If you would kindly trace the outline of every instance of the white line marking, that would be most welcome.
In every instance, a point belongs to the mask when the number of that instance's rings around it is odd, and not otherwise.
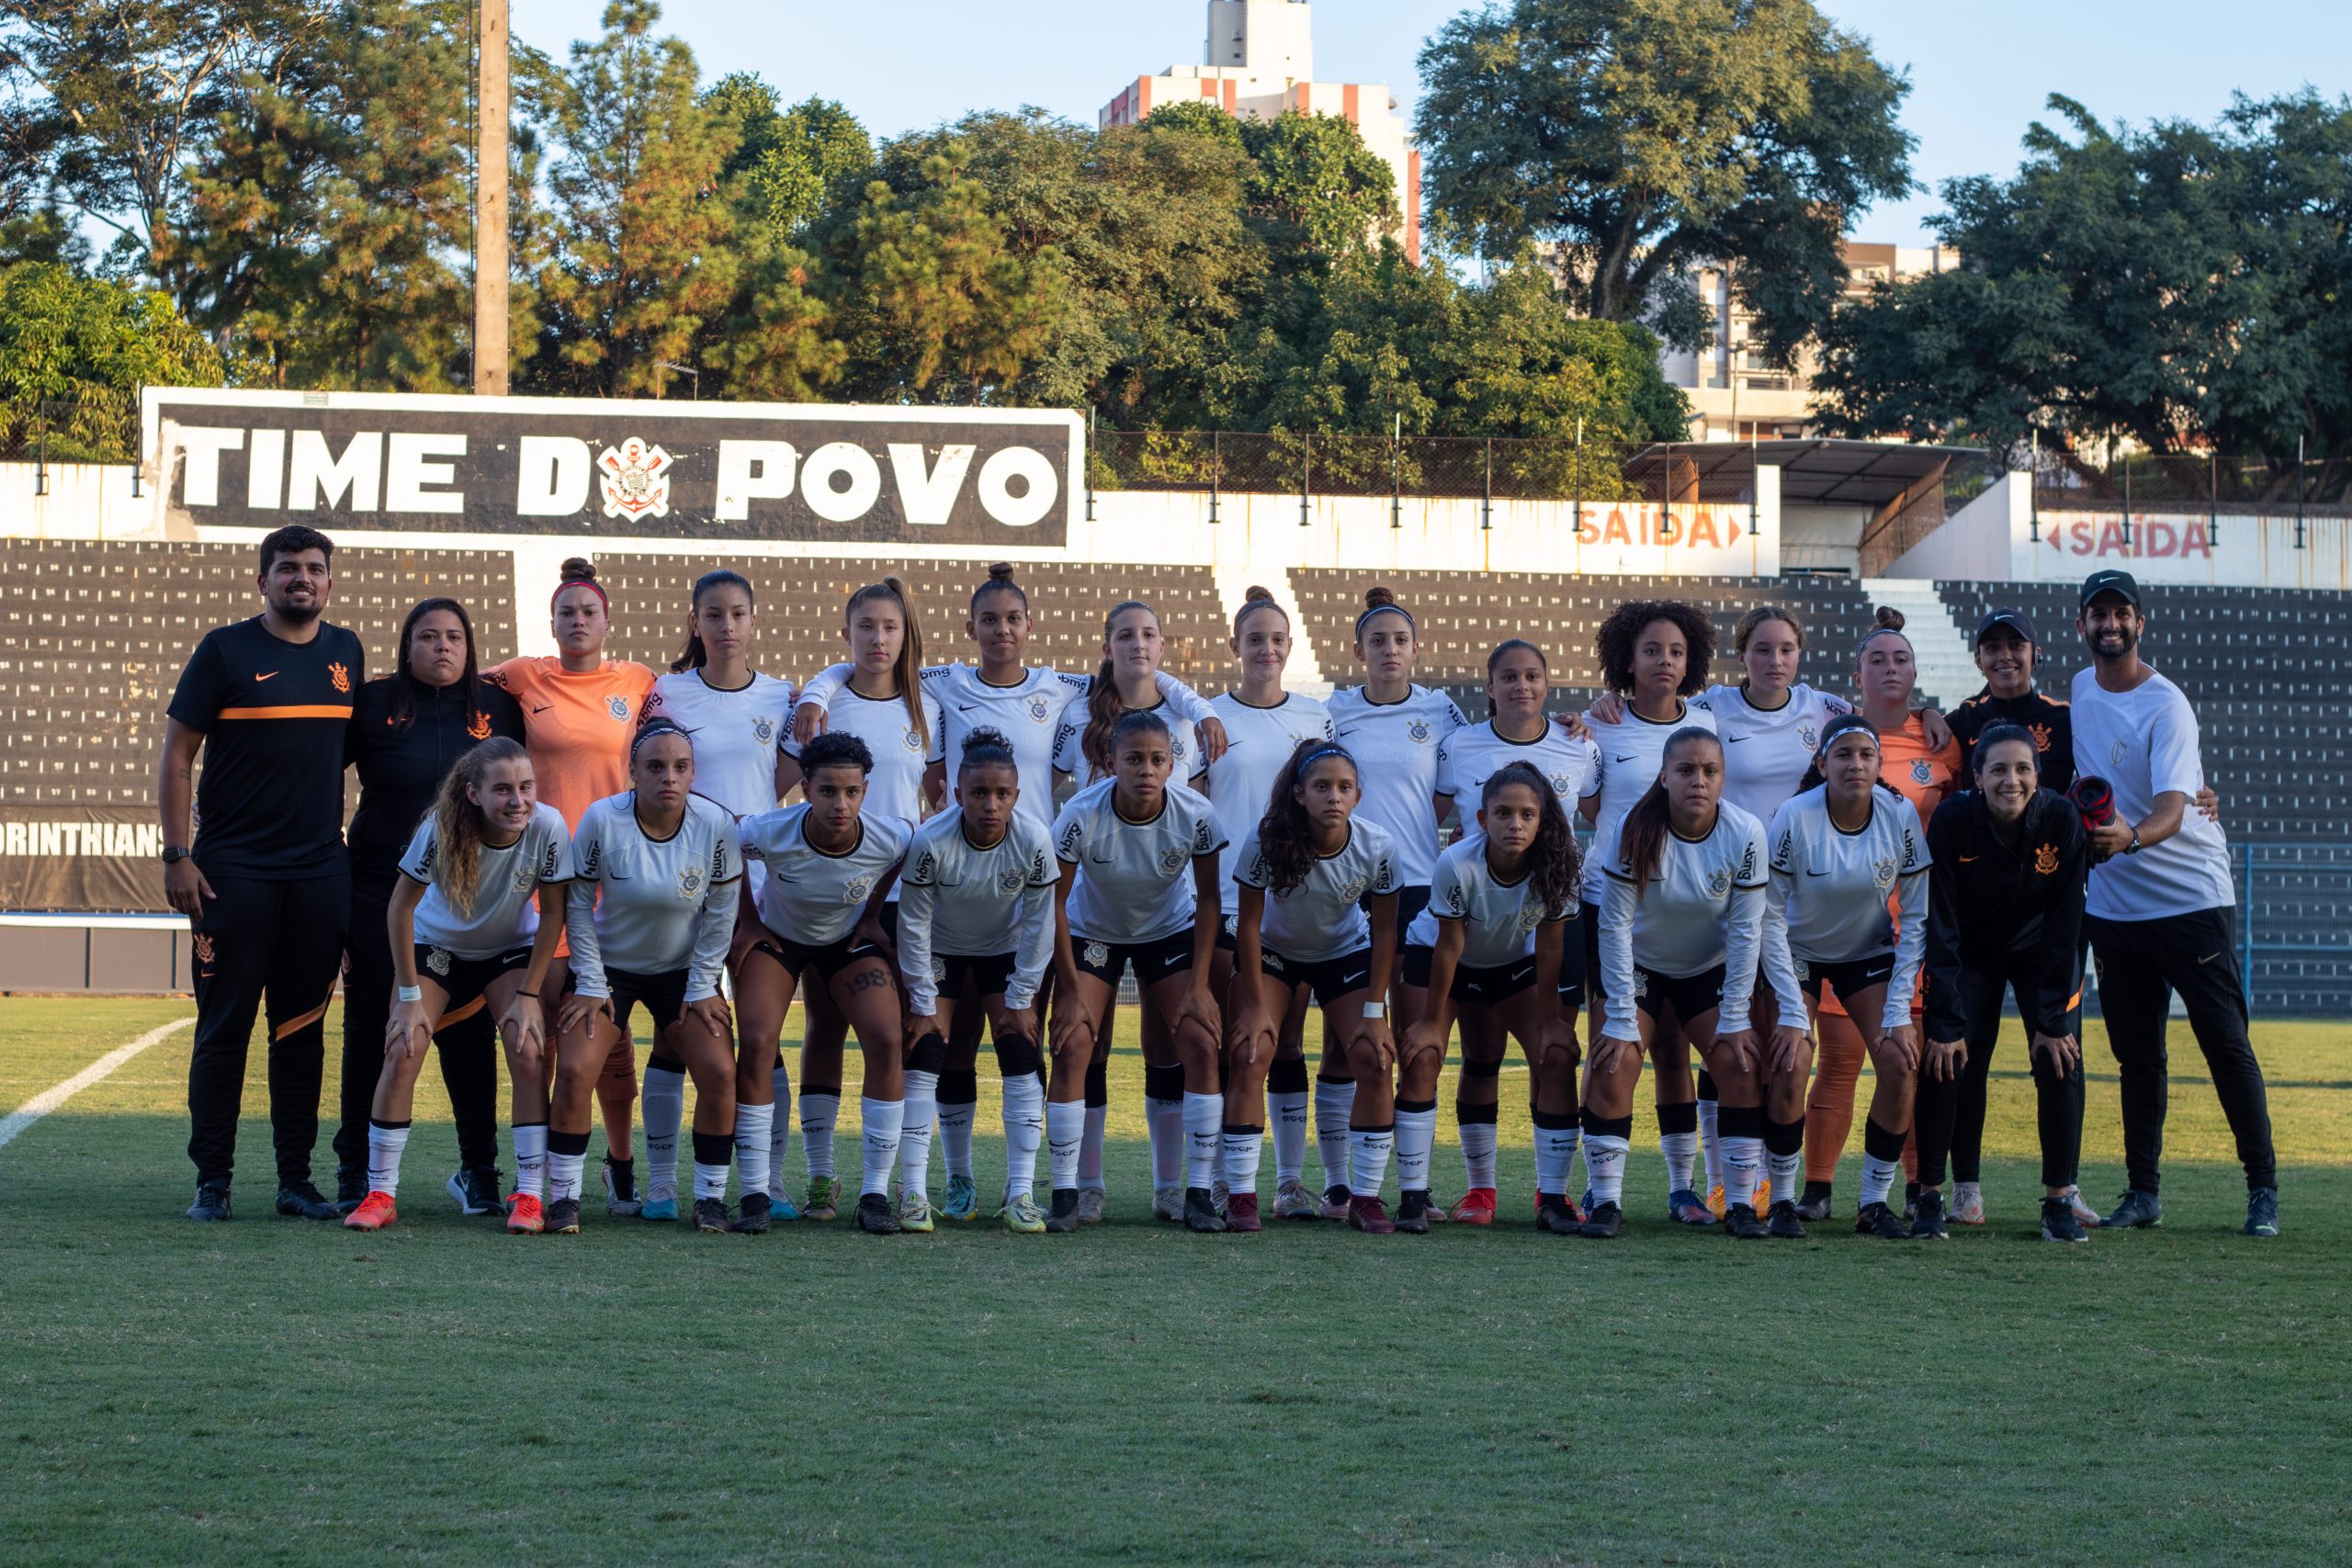
[[[169,1021],[111,1051],[69,1078],[40,1093],[17,1111],[0,1119],[0,1147],[5,1147],[17,1136],[84,1089],[106,1078],[126,1063],[176,1032],[192,1024],[194,1017],[185,1017]]]

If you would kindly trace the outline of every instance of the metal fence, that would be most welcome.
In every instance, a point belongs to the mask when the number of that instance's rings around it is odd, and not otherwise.
[[[2267,1016],[2344,1016],[2352,1012],[2352,842],[2267,842],[2233,845],[2239,900],[2240,958],[2250,1010]]]
[[[2205,512],[2211,516],[2233,513],[2338,515],[2352,513],[2352,458],[2299,454],[2286,457],[2233,457],[2210,453],[2159,454],[2143,452],[2093,455],[2040,447],[2028,459],[2035,473],[2034,507],[2059,510]]]
[[[47,469],[51,464],[133,464],[137,458],[140,437],[139,399],[134,392],[120,397],[72,400],[0,401],[0,461],[32,462],[36,467],[36,495],[47,492]]]

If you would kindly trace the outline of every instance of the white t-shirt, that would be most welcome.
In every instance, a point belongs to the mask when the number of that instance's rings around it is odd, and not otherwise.
[[[1771,710],[1756,707],[1744,686],[1718,685],[1708,688],[1702,699],[1724,746],[1725,781],[1722,797],[1767,823],[1797,789],[1812,762],[1818,739],[1829,717],[1852,711],[1848,702],[1800,682],[1791,687],[1783,705]]]
[[[912,723],[903,697],[868,698],[844,686],[829,716],[829,731],[853,735],[865,741],[874,759],[861,813],[889,815],[911,829],[924,817],[922,780],[928,764],[944,760],[944,739],[938,703],[928,689],[918,693],[925,718],[920,729]],[[787,736],[784,749],[797,760],[804,753],[800,744]]]
[[[860,813],[860,838],[851,849],[836,855],[818,848],[806,838],[805,820],[811,807],[804,801],[748,819],[741,826],[745,860],[767,867],[757,906],[762,922],[774,933],[806,947],[823,947],[850,934],[876,885],[900,861],[913,830],[908,824],[887,813]]]
[[[2145,920],[2235,905],[2225,835],[2220,824],[2198,812],[2192,799],[2205,783],[2195,713],[2177,685],[2153,669],[2149,678],[2129,693],[2110,693],[2098,686],[2094,670],[2076,673],[2070,701],[2076,777],[2096,776],[2109,781],[2120,820],[2135,823],[2153,812],[2157,794],[2177,791],[2191,797],[2177,834],[2134,854],[2112,856],[2091,870],[2086,908],[2089,915],[2111,920]]]
[[[1507,763],[1525,761],[1547,780],[1564,812],[1573,816],[1581,798],[1597,787],[1599,750],[1592,742],[1578,739],[1547,718],[1543,733],[1533,741],[1515,741],[1498,735],[1492,719],[1456,729],[1440,743],[1435,793],[1454,799],[1461,829],[1473,831],[1487,781]]]
[[[1657,876],[1638,897],[1630,864],[1612,852],[1598,931],[1607,997],[1604,1031],[1613,1039],[1635,1040],[1635,967],[1673,979],[1697,976],[1723,964],[1725,967],[1718,1032],[1736,1033],[1747,1026],[1763,919],[1768,875],[1765,825],[1735,806],[1721,804],[1714,826],[1702,840],[1687,840],[1668,829]]]
[[[1261,924],[1261,943],[1287,959],[1308,964],[1345,956],[1365,948],[1371,941],[1369,920],[1358,902],[1367,895],[1393,894],[1399,888],[1392,837],[1380,825],[1357,818],[1351,820],[1349,840],[1334,855],[1312,858],[1306,878],[1287,894],[1275,895],[1269,886],[1272,873],[1260,851],[1259,837],[1254,828],[1234,856],[1235,877],[1240,884],[1267,890]]]
[[[1008,1008],[1030,1006],[1052,957],[1054,939],[1052,897],[1060,874],[1049,830],[1015,812],[998,843],[985,850],[975,847],[965,834],[961,807],[950,807],[929,819],[916,833],[907,852],[897,937],[899,964],[913,1013],[928,1016],[934,1007],[944,956],[989,957],[1009,952],[1016,954],[1015,973],[1005,989]]]
[[[749,685],[729,691],[710,686],[698,670],[662,674],[644,706],[640,723],[666,717],[686,730],[694,749],[695,792],[720,805],[739,819],[775,808],[778,802],[774,784],[777,748],[789,735],[795,691],[790,682],[755,671]]]
[[[1206,767],[1206,791],[1215,805],[1220,827],[1229,844],[1238,844],[1253,832],[1267,807],[1274,784],[1300,741],[1311,739],[1331,739],[1331,721],[1326,705],[1319,699],[1291,694],[1273,707],[1257,707],[1243,702],[1232,692],[1211,699],[1210,706],[1226,729],[1228,746],[1224,755]],[[1220,911],[1230,916],[1238,908],[1233,859],[1229,849],[1220,861]]]
[[[717,996],[718,976],[732,936],[742,862],[737,828],[731,817],[716,803],[690,794],[679,829],[666,840],[650,839],[636,818],[634,792],[625,792],[591,803],[572,840],[573,871],[566,908],[571,967],[579,994],[593,998],[609,996],[608,969],[648,976],[689,969],[686,1001]]]
[[[1066,911],[1072,936],[1117,944],[1136,944],[1162,939],[1193,923],[1195,913],[1193,860],[1219,853],[1226,842],[1208,798],[1187,789],[1167,788],[1161,811],[1149,822],[1133,823],[1119,815],[1114,801],[1115,780],[1106,780],[1078,791],[1061,809],[1053,830],[1057,860],[1078,867]]]
[[[1438,854],[1438,823],[1433,806],[1440,744],[1467,722],[1453,701],[1441,693],[1413,684],[1405,697],[1389,705],[1373,703],[1361,687],[1336,692],[1328,704],[1333,736],[1357,760],[1363,795],[1354,819],[1372,821],[1387,829],[1394,840],[1400,886],[1427,886]]]
[[[1487,836],[1474,827],[1438,855],[1430,886],[1430,902],[1408,927],[1407,943],[1434,948],[1441,932],[1440,919],[1459,920],[1465,926],[1460,964],[1479,968],[1507,965],[1532,953],[1536,930],[1543,923],[1578,917],[1575,905],[1548,910],[1536,895],[1532,874],[1523,873],[1515,883],[1498,882],[1487,858]]]
[[[490,959],[531,942],[540,926],[535,894],[540,886],[567,883],[571,877],[571,838],[559,810],[537,802],[532,818],[515,842],[501,849],[483,844],[479,851],[477,890],[471,913],[459,914],[433,875],[439,852],[435,818],[429,813],[419,825],[400,862],[401,872],[427,887],[416,908],[413,925],[416,942],[446,949],[460,960]]]
[[[1704,696],[1685,700],[1682,716],[1662,724],[1640,717],[1627,704],[1618,725],[1599,725],[1588,711],[1584,718],[1597,738],[1597,781],[1584,797],[1599,796],[1599,806],[1585,866],[1584,897],[1596,905],[1602,902],[1610,870],[1617,863],[1616,837],[1624,816],[1658,778],[1667,740],[1682,728],[1716,728]]]
[[[1157,714],[1169,727],[1171,761],[1170,783],[1181,785],[1182,793],[1194,794],[1207,765],[1197,739],[1194,721],[1181,716],[1166,698],[1146,710]],[[1056,738],[1053,762],[1056,770],[1072,775],[1083,787],[1102,782],[1108,776],[1098,772],[1083,753],[1083,735],[1088,720],[1088,711],[1082,697],[1066,709]]]
[[[1765,922],[1765,959],[1776,995],[1783,996],[1782,1022],[1804,1028],[1803,991],[1794,965],[1804,962],[1847,963],[1895,952],[1895,967],[1887,987],[1883,1026],[1891,1028],[1911,1022],[1911,1003],[1925,950],[1928,884],[1931,857],[1916,812],[1905,798],[1883,789],[1873,791],[1870,821],[1850,834],[1830,818],[1826,785],[1817,785],[1790,799],[1776,814],[1769,832],[1771,879]],[[1892,897],[1900,914],[1900,937],[1888,902]]]

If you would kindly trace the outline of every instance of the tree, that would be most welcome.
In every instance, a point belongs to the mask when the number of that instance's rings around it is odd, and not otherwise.
[[[813,96],[787,109],[779,109],[776,91],[753,73],[737,73],[723,78],[704,95],[703,105],[733,131],[735,145],[723,172],[746,219],[770,226],[785,237],[798,237],[822,214],[828,203],[853,197],[875,161],[872,144],[861,123],[838,103]]]
[[[1498,0],[1442,26],[1419,57],[1424,89],[1415,112],[1430,204],[1441,227],[1488,254],[1508,254],[1528,240],[1547,247],[1571,309],[1606,321],[1652,321],[1669,342],[1689,348],[1704,341],[1705,315],[1683,279],[1703,262],[1737,262],[1734,288],[1755,316],[1757,348],[1784,364],[1829,320],[1848,277],[1838,246],[1850,214],[1876,199],[1907,193],[1910,138],[1895,118],[1908,83],[1872,58],[1864,40],[1834,26],[1806,0]]]
[[[145,385],[219,385],[223,371],[220,356],[158,290],[134,288],[111,280],[85,278],[62,263],[25,262],[0,269],[0,448],[20,447],[38,420],[49,426],[48,453],[52,459],[126,462],[135,448],[138,389]]]

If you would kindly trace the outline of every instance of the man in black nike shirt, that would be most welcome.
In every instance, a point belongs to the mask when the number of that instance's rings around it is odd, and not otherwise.
[[[190,1153],[199,1183],[190,1219],[226,1220],[248,1043],[265,998],[270,1035],[268,1072],[279,1213],[334,1221],[338,1212],[311,1182],[323,1058],[323,1019],[342,955],[349,903],[349,874],[341,835],[345,733],[365,665],[358,637],[321,618],[330,594],[332,541],[311,527],[293,524],[267,535],[259,548],[261,615],[209,632],[187,662],[170,705],[158,784],[168,898],[192,922],[197,1021],[189,1074]]]

